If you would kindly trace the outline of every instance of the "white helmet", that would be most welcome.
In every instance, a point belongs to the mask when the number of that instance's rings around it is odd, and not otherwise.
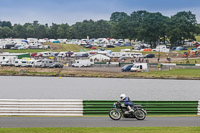
[[[122,100],[126,98],[126,95],[125,94],[121,94],[120,97],[121,101]]]

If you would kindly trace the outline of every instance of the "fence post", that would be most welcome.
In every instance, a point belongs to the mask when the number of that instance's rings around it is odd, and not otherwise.
[[[197,115],[200,115],[200,99],[198,102],[197,113]]]

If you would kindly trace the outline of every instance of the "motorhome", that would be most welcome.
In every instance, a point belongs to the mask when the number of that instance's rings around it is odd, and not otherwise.
[[[0,65],[3,66],[13,66],[13,64],[11,60],[4,60],[0,62]]]
[[[27,61],[27,67],[34,67],[35,66],[35,62],[37,61],[34,60],[31,60]]]
[[[15,60],[14,65],[16,67],[27,67],[28,63],[28,61],[26,60],[18,59],[20,60]]]
[[[147,63],[135,63],[133,67],[131,68],[131,72],[145,72],[143,71],[148,72],[148,67]]]
[[[33,67],[41,67],[42,61],[43,60],[35,60],[34,63]]]
[[[74,53],[70,56],[73,57],[88,57],[90,55],[86,52],[77,52],[75,53]]]
[[[53,60],[45,59],[43,60],[42,61],[40,67],[44,68],[47,67],[48,67],[54,64],[54,61]]]
[[[42,52],[38,53],[40,54],[44,57],[54,56],[54,52],[50,51],[48,52]]]
[[[72,67],[87,67],[91,66],[90,60],[75,60],[75,61],[72,65]]]
[[[169,49],[168,49],[166,45],[159,45],[155,48],[157,49],[152,49],[152,51],[163,52],[165,52],[167,53],[171,50]]]

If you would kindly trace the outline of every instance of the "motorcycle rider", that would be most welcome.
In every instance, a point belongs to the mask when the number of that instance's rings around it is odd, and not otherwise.
[[[130,100],[131,99],[124,94],[121,94],[120,97],[121,100],[125,105],[129,111],[130,112],[134,112],[133,108],[132,110],[133,104],[134,103]]]

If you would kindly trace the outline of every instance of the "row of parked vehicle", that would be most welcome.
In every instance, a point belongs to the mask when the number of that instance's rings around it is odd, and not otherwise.
[[[0,63],[1,66],[8,66],[23,67],[33,67],[48,68],[63,68],[64,65],[62,63],[58,62],[54,62],[54,61],[49,59],[37,60],[30,60],[22,59],[18,59],[13,61],[9,60],[5,60],[1,62]]]

